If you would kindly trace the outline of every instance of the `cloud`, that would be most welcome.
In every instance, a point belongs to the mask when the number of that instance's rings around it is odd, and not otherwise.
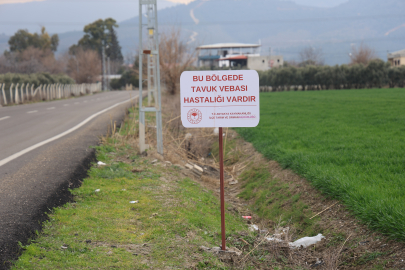
[[[31,2],[40,1],[46,1],[44,0],[0,0],[0,5],[5,4],[23,3]]]

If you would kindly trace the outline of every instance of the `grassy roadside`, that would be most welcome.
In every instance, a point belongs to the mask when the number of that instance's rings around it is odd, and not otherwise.
[[[40,235],[28,245],[24,247],[25,251],[12,269],[82,269],[86,268],[109,269],[174,269],[199,268],[224,269],[224,265],[215,255],[198,251],[201,245],[211,247],[220,245],[220,209],[218,200],[212,193],[180,174],[179,168],[164,162],[151,163],[150,159],[136,156],[132,144],[117,144],[116,138],[128,134],[128,129],[122,128],[120,136],[109,138],[105,144],[96,148],[98,159],[108,165],[100,167],[95,164],[89,172],[89,177],[84,180],[81,187],[72,191],[75,196],[75,202],[54,210]],[[226,216],[227,232],[228,238],[239,231],[247,231],[247,225],[239,215],[229,212]]]
[[[72,191],[75,195],[75,202],[54,210],[40,235],[24,248],[23,254],[15,264],[14,269],[112,269],[262,269],[294,270],[311,269],[344,269],[396,269],[397,258],[401,258],[401,247],[393,243],[381,245],[380,237],[361,232],[351,220],[343,221],[337,211],[326,212],[321,215],[331,222],[327,227],[320,226],[320,217],[309,220],[313,213],[306,197],[313,195],[298,176],[298,182],[280,171],[273,171],[269,162],[256,152],[233,131],[227,130],[225,157],[226,171],[240,181],[237,185],[226,185],[227,201],[227,246],[236,247],[244,253],[230,262],[210,253],[200,250],[200,246],[214,247],[220,244],[219,204],[216,192],[217,177],[213,175],[213,183],[209,178],[189,179],[190,171],[183,168],[180,159],[216,166],[218,146],[205,139],[212,137],[212,130],[176,130],[180,135],[172,139],[172,144],[165,145],[165,158],[180,166],[154,159],[152,150],[147,157],[137,156],[137,121],[133,109],[127,120],[119,129],[112,123],[112,136],[105,139],[102,146],[96,148],[98,160],[105,162],[107,166],[99,167],[95,163],[81,187]],[[313,236],[319,233],[326,235],[326,239],[308,249],[290,250],[285,242],[273,242],[263,241],[265,236],[279,233],[286,229],[288,234],[283,234],[284,241],[293,241],[303,236]],[[264,231],[255,233],[249,232],[245,221],[241,219],[242,213],[254,216],[252,221]],[[203,144],[211,145],[209,158],[195,157]],[[188,146],[193,157],[181,156],[183,144]],[[322,205],[315,212],[323,211],[325,198],[319,197],[317,203]],[[152,121],[147,121],[151,138],[155,136]],[[193,140],[185,143],[184,132],[191,132]],[[352,236],[352,231],[338,228],[353,228],[357,233]],[[169,133],[167,128],[164,133],[168,137],[173,136],[174,132]],[[169,119],[178,119],[175,112]],[[323,263],[317,266],[318,258]],[[345,250],[339,253],[344,244]]]

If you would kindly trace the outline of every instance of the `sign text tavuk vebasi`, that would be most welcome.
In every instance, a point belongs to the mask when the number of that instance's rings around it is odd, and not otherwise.
[[[181,118],[183,126],[188,128],[207,127],[255,127],[259,122],[260,115],[259,98],[259,78],[257,72],[253,70],[239,70],[235,71],[186,71],[182,73],[180,80],[181,104]]]

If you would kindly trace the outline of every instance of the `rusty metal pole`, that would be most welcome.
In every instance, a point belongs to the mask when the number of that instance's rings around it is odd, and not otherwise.
[[[226,250],[225,226],[225,210],[224,189],[224,176],[223,155],[223,134],[222,127],[219,127],[219,150],[220,170],[220,191],[221,211],[221,224],[222,244],[222,250]]]

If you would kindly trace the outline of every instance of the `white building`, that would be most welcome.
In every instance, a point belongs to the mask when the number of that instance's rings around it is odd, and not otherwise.
[[[261,56],[260,54],[261,44],[226,43],[220,43],[218,44],[205,45],[197,47],[198,53],[198,67],[204,66],[214,68],[235,67],[252,69],[257,70],[267,70],[274,67],[279,67],[283,65],[283,57],[275,55],[273,56]]]
[[[402,50],[391,53],[388,54],[388,62],[392,63],[391,64],[391,66],[395,67],[404,66],[405,64],[405,49],[403,50]]]

